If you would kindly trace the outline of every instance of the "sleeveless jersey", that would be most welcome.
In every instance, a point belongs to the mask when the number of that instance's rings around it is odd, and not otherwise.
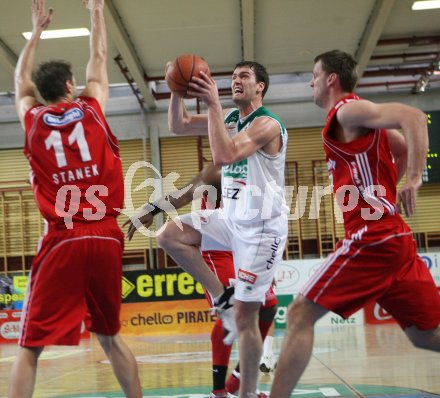
[[[371,130],[366,134],[348,143],[341,143],[331,138],[333,126],[337,112],[344,104],[361,99],[352,93],[339,101],[328,113],[326,125],[322,133],[328,170],[333,186],[333,191],[336,195],[336,199],[342,211],[346,234],[367,223],[387,217],[388,222],[392,220],[390,216],[400,219],[395,206],[396,198],[397,171],[389,144],[386,129]]]
[[[31,181],[35,198],[41,213],[50,226],[72,229],[75,222],[83,223],[97,221],[107,216],[116,217],[119,213],[118,209],[123,207],[124,187],[121,161],[119,157],[119,149],[116,137],[112,134],[99,104],[94,98],[80,96],[74,102],[60,103],[55,106],[46,106],[39,104],[28,111],[25,116],[25,130],[26,136],[24,152],[30,164]]]
[[[284,125],[278,117],[262,106],[240,121],[239,109],[234,109],[225,116],[225,124],[232,137],[243,132],[259,117],[268,117],[276,121],[279,125],[282,142],[282,147],[277,155],[269,155],[261,149],[247,158],[223,167],[222,172],[222,197],[225,214],[234,222],[241,223],[259,222],[277,217],[288,211],[284,198],[284,176],[287,141],[287,131]]]

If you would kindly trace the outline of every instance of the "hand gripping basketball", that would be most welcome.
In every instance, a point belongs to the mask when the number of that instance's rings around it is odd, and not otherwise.
[[[170,90],[179,97],[188,98],[194,98],[188,95],[188,85],[193,76],[199,76],[199,73],[202,71],[210,75],[209,67],[205,60],[201,57],[193,54],[186,54],[178,57],[167,64],[165,78]]]

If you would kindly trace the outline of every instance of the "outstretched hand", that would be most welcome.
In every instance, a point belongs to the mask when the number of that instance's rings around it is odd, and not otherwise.
[[[97,8],[103,8],[104,6],[104,0],[83,0],[83,4],[85,5],[87,9],[92,10],[96,9]]]
[[[139,227],[143,226],[147,228],[151,226],[154,220],[154,216],[151,212],[146,214],[142,214],[141,216],[137,215],[136,215],[132,217],[123,224],[123,228],[124,227],[128,226],[128,228],[126,236],[129,241],[131,240],[134,234]]]
[[[417,179],[408,181],[403,187],[397,194],[397,199],[396,203],[399,213],[402,213],[402,209],[408,218],[414,215],[416,203],[416,194],[422,183],[421,177]]]
[[[220,102],[217,85],[215,80],[209,75],[203,71],[200,71],[199,77],[193,76],[191,80],[188,84],[189,88],[187,92],[188,95],[200,98],[207,106]]]
[[[45,0],[32,0],[32,13],[33,33],[40,33],[46,29],[52,21],[53,13],[54,12],[53,8],[49,8],[46,13],[45,6]]]

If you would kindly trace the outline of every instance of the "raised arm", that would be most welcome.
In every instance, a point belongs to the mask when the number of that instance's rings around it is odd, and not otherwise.
[[[141,213],[149,212],[147,214],[137,215],[126,221],[123,226],[129,225],[127,236],[130,241],[137,228],[142,225],[148,228],[153,224],[154,216],[168,208],[172,207],[175,209],[179,209],[192,201],[201,197],[203,193],[202,186],[214,186],[217,190],[217,196],[221,194],[220,190],[221,178],[220,167],[210,164],[187,183],[183,189],[166,195],[160,198],[153,203],[146,203],[143,207]],[[179,192],[181,191],[185,192],[182,194]]]
[[[86,6],[90,11],[91,25],[90,48],[90,57],[87,65],[86,74],[86,85],[82,95],[93,97],[99,102],[102,109],[105,109],[109,94],[107,66],[107,40],[104,16],[104,0],[84,0]]]
[[[427,116],[423,112],[413,107],[397,103],[375,104],[371,102],[363,100],[344,105],[338,113],[338,120],[344,129],[353,130],[360,128],[377,128],[400,129],[403,133],[407,148],[406,182],[404,186],[398,193],[397,203],[398,207],[402,206],[407,216],[413,216],[416,202],[416,192],[422,184],[422,176],[425,166],[429,140],[428,141]]]
[[[50,8],[46,13],[44,0],[32,0],[32,23],[33,25],[31,38],[26,43],[19,57],[15,71],[15,102],[18,115],[21,123],[24,129],[24,116],[29,109],[37,103],[37,91],[35,85],[32,80],[32,71],[34,66],[36,50],[40,41],[41,34],[49,25],[52,19],[54,9]]]
[[[277,154],[282,145],[280,126],[276,121],[268,117],[261,117],[256,119],[245,132],[236,135],[231,137],[224,123],[224,118],[227,111],[223,110],[219,97],[217,85],[214,79],[209,75],[201,71],[199,77],[193,77],[189,85],[190,89],[188,93],[201,99],[208,106],[208,129],[209,141],[214,163],[219,166],[227,165],[243,159],[251,155],[261,148],[270,154]]]
[[[206,114],[190,115],[187,111],[183,99],[172,93],[171,94],[168,113],[168,123],[170,131],[179,135],[208,135],[208,118]]]
[[[215,164],[219,166],[228,165],[246,158],[252,155],[260,149],[271,155],[277,154],[282,147],[281,128],[278,122],[271,118],[267,117],[259,117],[252,122],[249,128],[245,131],[232,137],[230,137],[224,126],[220,125],[220,117],[218,117],[218,110],[209,109],[209,141],[213,159]]]

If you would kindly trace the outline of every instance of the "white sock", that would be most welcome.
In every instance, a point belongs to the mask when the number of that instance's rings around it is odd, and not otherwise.
[[[222,292],[221,294],[215,297],[213,297],[213,301],[214,305],[217,305],[220,298],[223,294]]]
[[[268,334],[265,339],[263,345],[263,356],[268,356],[273,354],[273,336],[269,336]]]

